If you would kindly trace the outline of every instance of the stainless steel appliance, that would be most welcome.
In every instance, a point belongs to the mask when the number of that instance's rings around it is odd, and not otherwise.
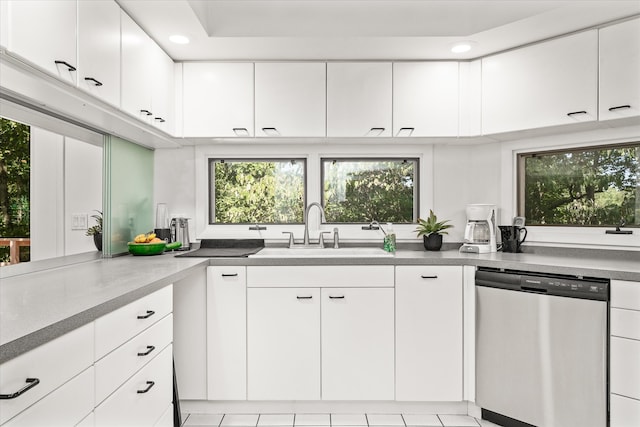
[[[467,218],[467,224],[465,228],[464,241],[463,245],[458,249],[462,253],[485,253],[496,252],[496,206],[487,204],[474,204],[467,206],[466,210]]]
[[[171,236],[171,242],[181,242],[182,246],[177,250],[189,250],[190,248],[189,232],[188,225],[188,218],[178,217],[172,219],[170,224]]]
[[[506,272],[480,268],[476,273],[476,404],[482,407],[482,417],[502,426],[579,427],[602,427],[608,425],[607,319],[609,287],[608,280],[592,279],[514,271]]]

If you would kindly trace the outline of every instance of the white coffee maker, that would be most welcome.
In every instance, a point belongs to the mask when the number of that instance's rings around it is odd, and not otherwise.
[[[466,206],[467,222],[464,237],[464,243],[460,248],[460,253],[487,253],[496,252],[496,215],[497,211],[495,205],[487,204],[474,204]]]

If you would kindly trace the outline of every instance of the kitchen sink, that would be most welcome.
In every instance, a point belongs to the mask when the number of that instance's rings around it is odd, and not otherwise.
[[[380,248],[362,247],[352,247],[335,249],[331,248],[303,247],[296,247],[292,248],[264,248],[259,252],[248,257],[251,258],[338,258],[342,257],[353,258],[388,257],[393,257],[392,253],[387,252]]]

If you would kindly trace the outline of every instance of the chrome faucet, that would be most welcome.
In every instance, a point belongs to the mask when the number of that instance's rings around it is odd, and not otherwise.
[[[307,207],[305,212],[304,221],[304,239],[303,244],[308,247],[310,243],[309,240],[309,230],[308,226],[309,218],[309,213],[312,207],[315,206],[319,208],[321,213],[321,220],[326,222],[325,214],[324,210],[321,204],[317,202],[311,202]]]

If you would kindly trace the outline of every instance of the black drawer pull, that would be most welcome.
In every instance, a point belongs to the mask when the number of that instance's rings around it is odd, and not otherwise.
[[[311,299],[314,297],[312,296],[297,296],[296,298],[299,300],[304,300]]]
[[[150,354],[151,352],[155,350],[155,346],[150,345],[152,346],[147,346],[147,351],[145,352],[140,352],[136,354],[139,356],[146,356]]]
[[[629,105],[622,105],[620,106],[612,107],[607,110],[612,111],[623,109],[629,109],[632,107]]]
[[[330,299],[343,299],[346,297],[344,296],[329,296]]]
[[[93,82],[96,87],[103,86],[103,83],[102,83],[96,79],[91,77],[85,77],[84,79],[85,81],[89,81]]]
[[[16,392],[8,394],[0,394],[0,400],[4,400],[15,399],[40,383],[40,380],[37,378],[28,378],[24,381],[28,384]]]
[[[137,319],[146,319],[150,317],[155,314],[155,311],[149,310],[147,310],[145,315],[139,315],[138,314]]]
[[[238,273],[222,273],[221,276],[224,277],[237,277],[238,275]]]
[[[153,381],[146,381],[147,387],[146,389],[142,390],[137,390],[138,395],[139,394],[143,394],[149,392],[149,391],[155,384],[155,382]]]
[[[571,116],[570,117],[574,115],[587,114],[587,111],[577,111],[573,112],[567,113],[567,116]]]
[[[153,120],[159,121],[157,122],[163,123],[167,121],[161,117],[157,117]]]
[[[75,67],[64,61],[58,60],[54,60],[55,64],[60,65],[65,65],[68,69],[70,71],[76,71],[76,67]]]
[[[149,110],[145,109],[141,109],[140,112],[143,113],[148,116],[151,116],[152,114]]]
[[[436,275],[421,275],[421,278],[424,279],[436,279],[439,277]]]

